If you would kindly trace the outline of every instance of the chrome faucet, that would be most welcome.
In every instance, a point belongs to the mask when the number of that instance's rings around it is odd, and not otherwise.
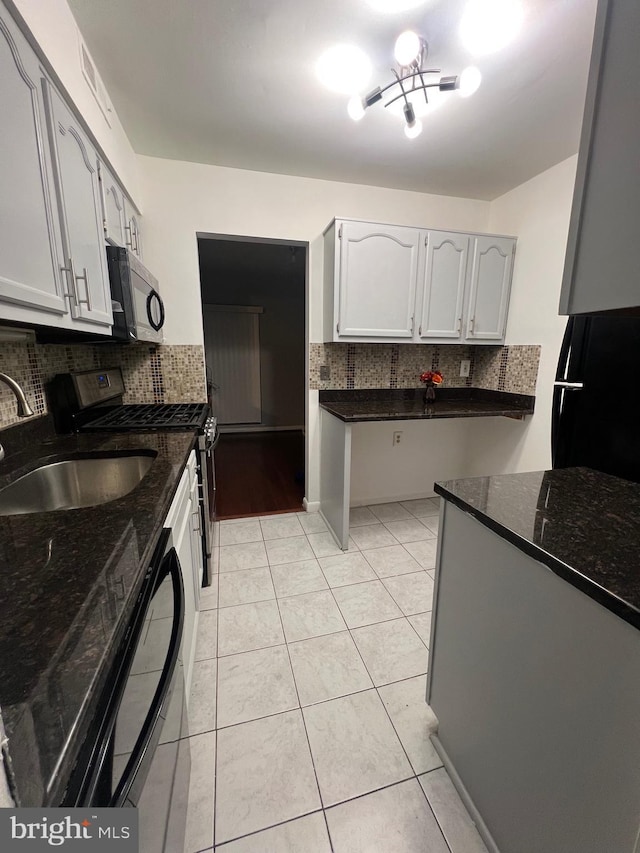
[[[34,413],[30,406],[22,389],[16,381],[7,375],[0,372],[0,381],[4,382],[11,390],[15,396],[17,401],[17,412],[19,418],[32,417]],[[0,461],[4,458],[5,454],[4,449],[0,443]]]

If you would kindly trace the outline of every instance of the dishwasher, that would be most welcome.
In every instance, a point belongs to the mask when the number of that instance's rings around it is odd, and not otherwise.
[[[93,722],[85,739],[64,797],[63,805],[83,807],[138,807],[140,853],[172,853],[183,849],[190,773],[190,757],[183,668],[180,652],[184,624],[185,598],[179,560],[168,528],[163,528],[129,623],[98,703]]]

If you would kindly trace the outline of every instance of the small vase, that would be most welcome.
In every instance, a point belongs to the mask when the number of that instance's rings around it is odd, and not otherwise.
[[[430,383],[425,386],[424,401],[424,405],[434,404],[436,397],[435,392],[435,388],[433,384]]]

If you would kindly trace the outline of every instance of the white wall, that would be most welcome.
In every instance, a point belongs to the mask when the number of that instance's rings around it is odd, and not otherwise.
[[[557,315],[577,161],[577,156],[573,156],[492,202],[490,210],[489,231],[516,234],[518,238],[506,340],[507,344],[541,344],[541,356],[536,393],[536,413],[523,424],[503,418],[476,422],[473,436],[475,452],[471,458],[469,476],[496,473],[546,469],[551,466],[550,441],[552,389],[566,318]]]
[[[15,6],[60,79],[69,96],[88,125],[113,168],[135,203],[142,209],[138,178],[138,164],[136,155],[115,112],[111,112],[111,128],[107,122],[84,77],[81,67],[77,25],[66,0],[12,0]],[[109,14],[107,4],[104,14]]]
[[[167,310],[166,339],[168,343],[203,343],[196,232],[303,241],[309,242],[309,289],[310,341],[322,341],[323,291],[322,231],[336,215],[410,225],[449,229],[487,230],[490,204],[484,201],[437,196],[389,189],[248,171],[146,157],[139,157],[141,189],[145,202],[145,262],[158,278]],[[310,501],[318,501],[318,392],[309,392],[309,437],[310,459],[307,464],[307,496]]]

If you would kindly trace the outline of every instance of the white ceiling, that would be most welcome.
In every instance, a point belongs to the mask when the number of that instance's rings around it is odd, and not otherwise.
[[[491,199],[577,152],[596,0],[523,0],[526,19],[518,38],[497,54],[474,60],[461,45],[457,30],[465,0],[426,0],[419,8],[400,14],[379,14],[366,0],[68,0],[135,150],[141,154],[263,171],[469,197]],[[430,44],[429,65],[441,67],[444,75],[459,73],[466,65],[476,64],[483,73],[483,84],[477,94],[465,100],[456,92],[423,120],[423,134],[413,141],[404,137],[402,120],[377,103],[358,124],[346,115],[346,97],[326,91],[315,77],[315,61],[326,48],[338,42],[357,43],[370,57],[375,68],[370,88],[390,82],[394,39],[406,27],[421,32]]]

